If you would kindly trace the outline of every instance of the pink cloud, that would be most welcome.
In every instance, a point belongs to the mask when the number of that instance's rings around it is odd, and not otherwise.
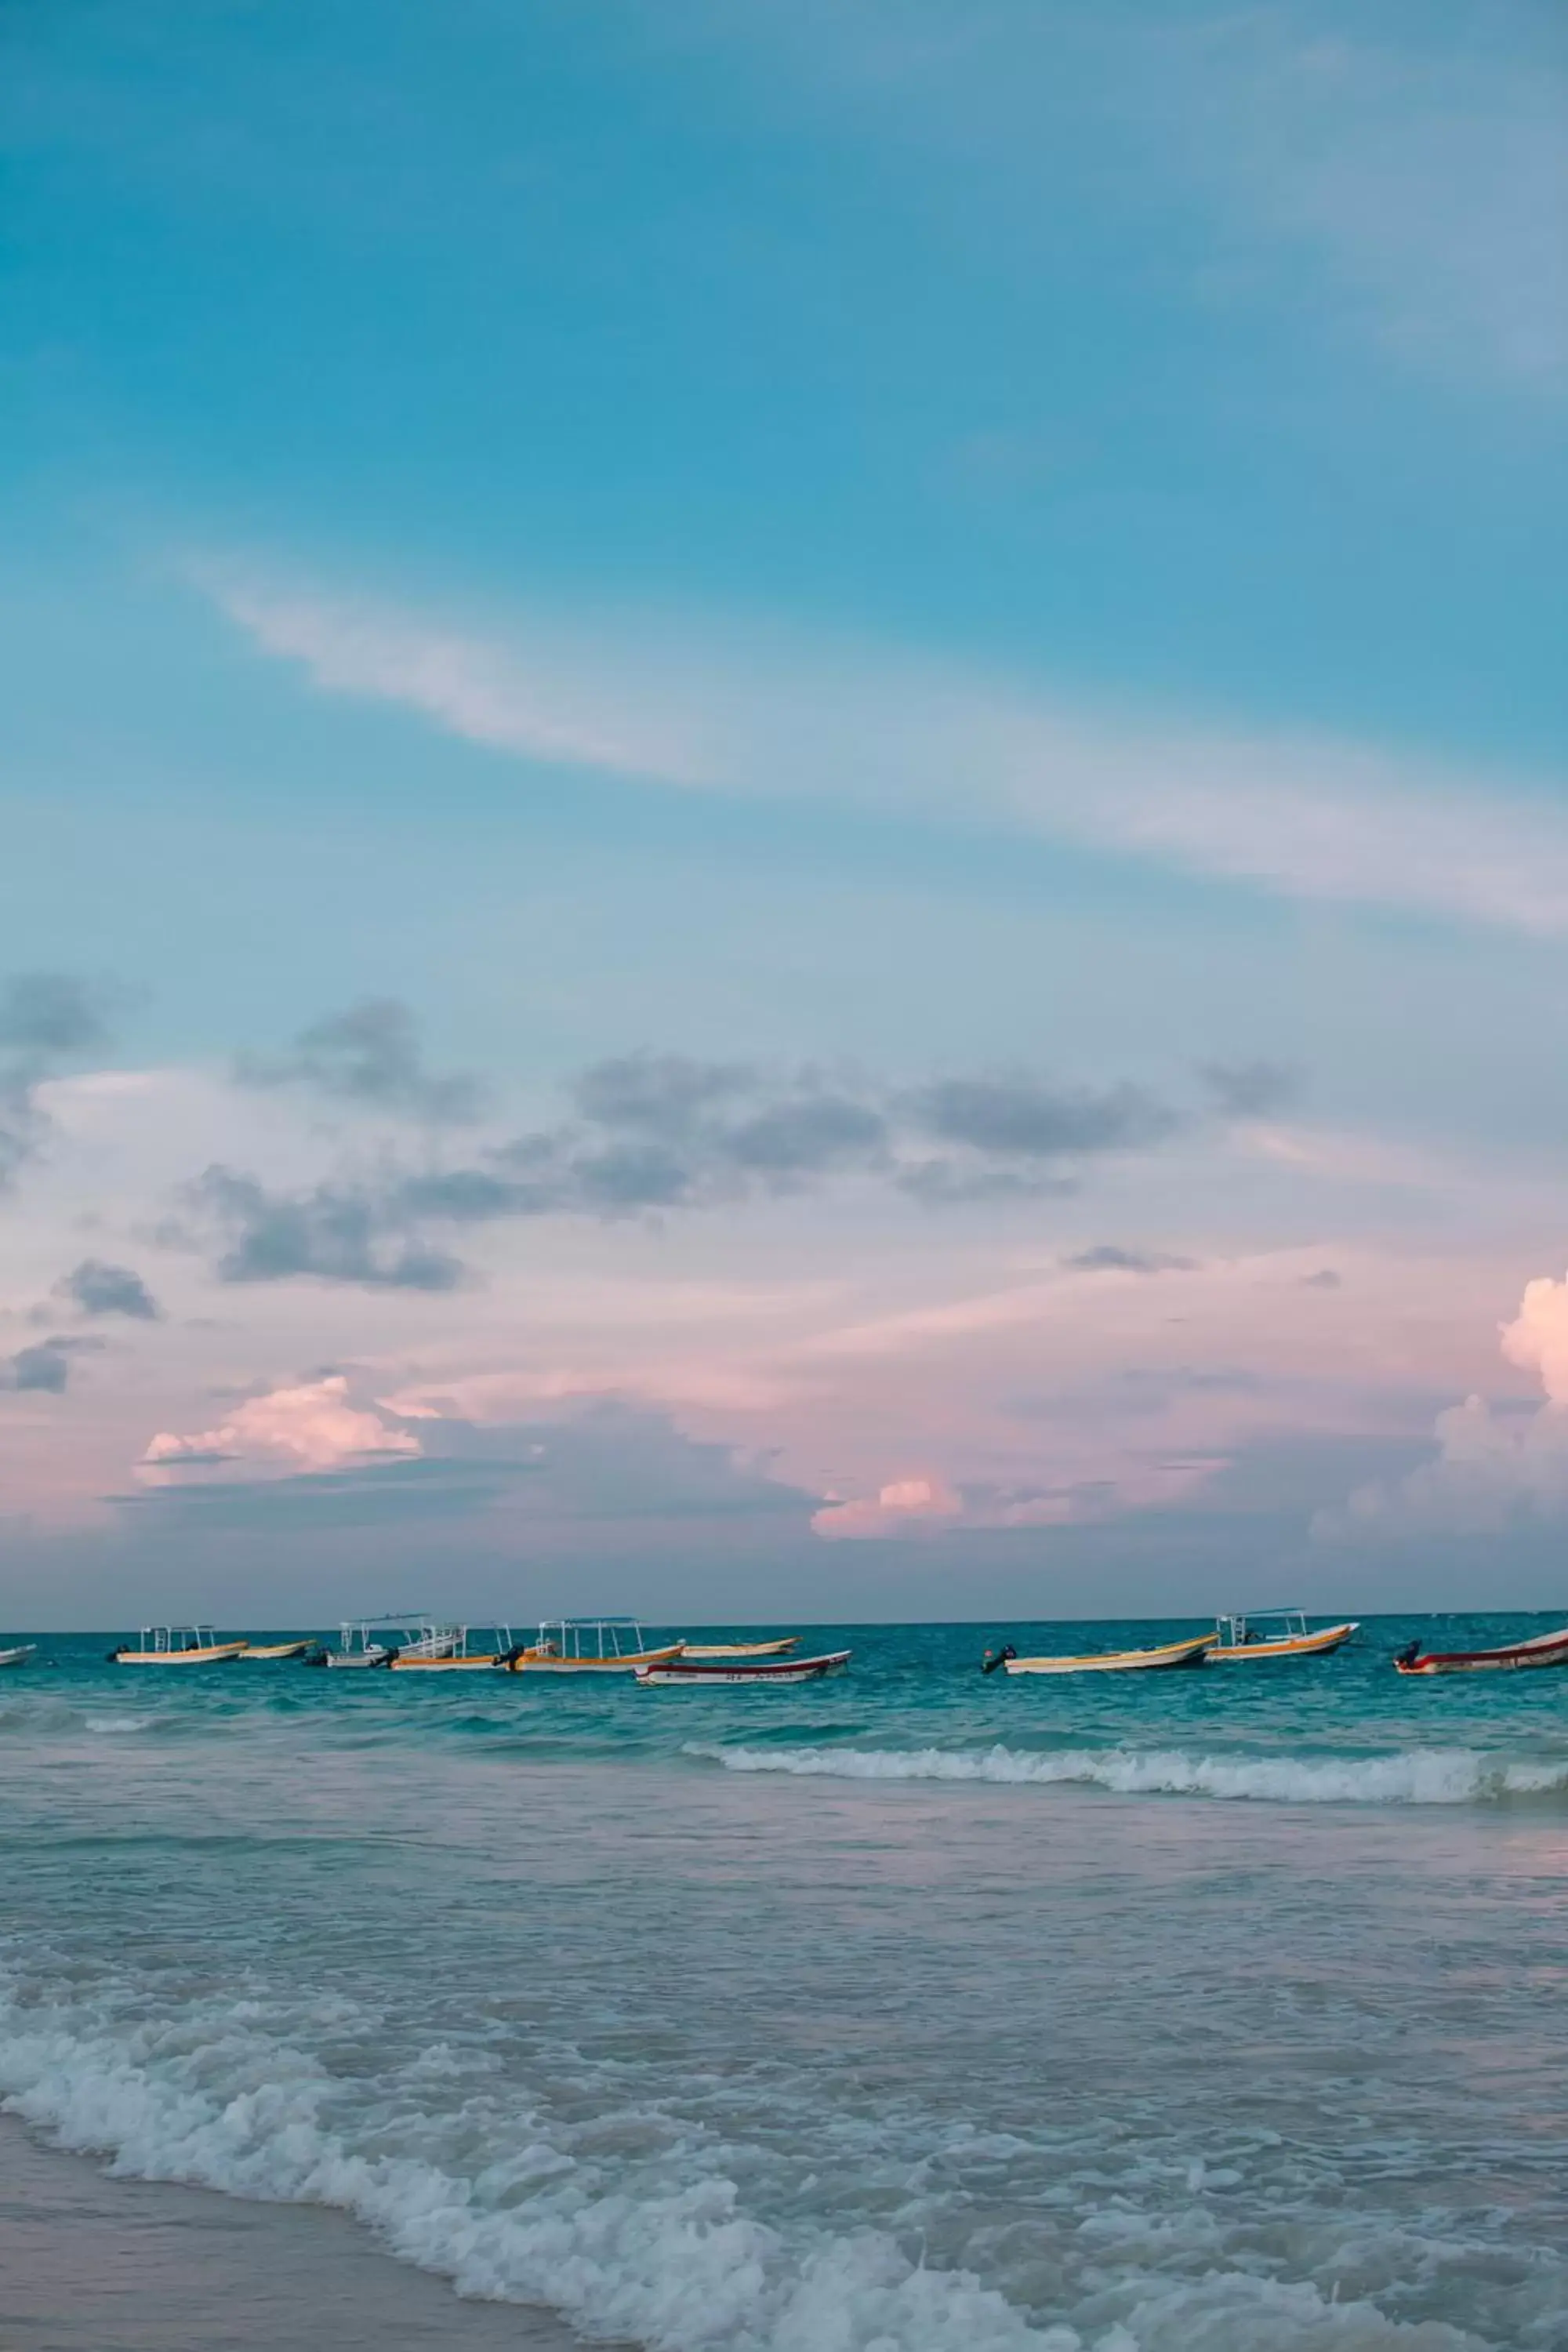
[[[815,1533],[828,1539],[873,1538],[904,1531],[925,1523],[952,1519],[963,1514],[963,1499],[937,1475],[921,1475],[902,1478],[881,1486],[874,1498],[828,1502],[811,1521]]]
[[[418,1439],[409,1431],[391,1428],[373,1412],[360,1411],[349,1402],[347,1379],[335,1375],[246,1401],[226,1422],[207,1430],[184,1434],[163,1432],[153,1436],[142,1458],[142,1467],[153,1479],[174,1467],[226,1460],[270,1462],[297,1472],[323,1472],[370,1457],[411,1457],[423,1452]]]

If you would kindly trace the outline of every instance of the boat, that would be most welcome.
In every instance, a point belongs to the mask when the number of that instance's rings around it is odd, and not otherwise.
[[[1008,1675],[1065,1675],[1095,1672],[1118,1672],[1190,1668],[1203,1665],[1216,1639],[1213,1633],[1205,1633],[1147,1648],[1075,1654],[1019,1657],[1008,1643],[995,1654],[988,1654],[984,1669],[989,1673],[1001,1664]]]
[[[341,1648],[324,1653],[323,1663],[330,1668],[383,1668],[403,1658],[430,1658],[448,1656],[456,1647],[460,1628],[437,1622],[421,1612],[398,1612],[360,1621],[343,1621],[341,1625]]]
[[[1298,1608],[1279,1608],[1216,1617],[1215,1641],[1207,1654],[1212,1661],[1251,1663],[1327,1654],[1343,1645],[1359,1629],[1359,1621],[1348,1621],[1316,1629],[1310,1628],[1305,1613]]]
[[[626,1615],[599,1618],[563,1619],[542,1622],[534,1643],[516,1645],[504,1662],[508,1671],[564,1675],[597,1675],[635,1672],[639,1666],[659,1665],[684,1655],[685,1644],[679,1641],[661,1646],[649,1646],[639,1620]]]
[[[1393,1660],[1397,1673],[1407,1675],[1425,1675],[1496,1670],[1509,1671],[1568,1666],[1568,1627],[1521,1642],[1483,1650],[1421,1654],[1419,1640],[1411,1642]]]
[[[635,1678],[639,1686],[703,1686],[736,1685],[798,1684],[841,1672],[850,1660],[849,1650],[806,1658],[727,1657],[678,1657],[660,1664],[645,1664],[635,1667]]]
[[[454,1672],[481,1670],[495,1671],[504,1667],[516,1646],[510,1625],[497,1624],[491,1627],[477,1629],[463,1625],[447,1630],[454,1635],[450,1645],[430,1649],[421,1643],[401,1648],[388,1661],[394,1671]]]
[[[247,1645],[243,1639],[220,1642],[211,1628],[201,1626],[163,1626],[141,1627],[136,1644],[123,1643],[109,1654],[111,1662],[130,1665],[195,1666],[226,1662],[243,1654]]]
[[[731,1658],[765,1658],[786,1654],[798,1647],[800,1636],[790,1636],[755,1642],[726,1643],[684,1643],[683,1657],[699,1660],[719,1660]]]
[[[21,1666],[26,1664],[36,1654],[37,1647],[36,1643],[25,1643],[0,1650],[0,1668]]]
[[[314,1646],[313,1639],[308,1637],[278,1643],[261,1644],[247,1642],[239,1654],[246,1660],[277,1661],[296,1659],[302,1656]]]

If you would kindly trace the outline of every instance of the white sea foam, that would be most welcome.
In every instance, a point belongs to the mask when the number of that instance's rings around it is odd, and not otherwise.
[[[689,2142],[668,2145],[657,2165],[636,2173],[570,2148],[570,2133],[499,2098],[447,2051],[417,2053],[390,2077],[354,2082],[313,2055],[310,2037],[347,2030],[341,2002],[263,2023],[258,2000],[192,2005],[155,2019],[137,2001],[85,2003],[79,1995],[58,2007],[0,2000],[0,2104],[71,2148],[109,2155],[115,2171],[272,2200],[329,2203],[374,2227],[395,2255],[447,2276],[468,2295],[552,2305],[593,2337],[635,2342],[658,2352],[1493,2352],[1483,2339],[1440,2323],[1400,2324],[1362,2299],[1337,2301],[1309,2282],[1279,2282],[1215,2258],[1194,2275],[1161,2277],[1134,2261],[1118,2318],[1102,2307],[1088,2328],[1031,2317],[968,2273],[912,2262],[882,2229],[786,2233],[746,2213],[737,2182],[722,2170],[703,2171]],[[416,2095],[458,2074],[458,2102],[443,2115],[424,2109]],[[1124,2236],[1134,2217],[1118,2207],[1118,2232]]]
[[[153,1718],[147,1717],[95,1714],[87,1716],[84,1719],[85,1729],[95,1734],[134,1733],[149,1727]]]
[[[1568,1759],[1509,1759],[1469,1748],[1405,1749],[1378,1757],[1203,1755],[1177,1749],[1085,1748],[1025,1751],[997,1744],[986,1749],[860,1749],[836,1747],[755,1748],[694,1741],[684,1752],[715,1760],[731,1771],[866,1780],[1089,1785],[1121,1793],[1202,1795],[1225,1800],[1305,1803],[1460,1804],[1568,1790]]]

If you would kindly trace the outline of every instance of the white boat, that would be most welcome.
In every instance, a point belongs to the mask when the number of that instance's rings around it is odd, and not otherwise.
[[[452,1654],[459,1637],[460,1628],[441,1623],[418,1612],[390,1612],[359,1621],[343,1621],[341,1625],[341,1648],[325,1653],[324,1663],[329,1668],[388,1668],[395,1660],[444,1658]]]
[[[633,1673],[640,1666],[660,1664],[682,1656],[686,1645],[680,1641],[660,1646],[649,1646],[639,1621],[628,1616],[542,1621],[534,1643],[516,1647],[505,1663],[511,1673],[547,1673],[564,1675],[595,1675]]]
[[[686,1686],[791,1685],[816,1680],[844,1671],[852,1654],[845,1651],[805,1658],[782,1657],[677,1657],[659,1664],[637,1664],[634,1674],[638,1686]]]
[[[109,1654],[112,1662],[124,1665],[195,1666],[226,1662],[242,1655],[247,1644],[242,1640],[220,1641],[210,1626],[163,1626],[141,1627],[136,1644],[122,1643]]]
[[[1317,1629],[1310,1628],[1304,1612],[1290,1608],[1233,1613],[1216,1618],[1215,1639],[1207,1654],[1212,1661],[1252,1664],[1326,1654],[1342,1646],[1359,1629],[1359,1621],[1346,1621]]]
[[[0,1668],[22,1666],[36,1654],[37,1645],[32,1643],[0,1650]]]
[[[314,1646],[313,1639],[308,1637],[273,1643],[247,1643],[240,1654],[242,1658],[251,1661],[280,1661],[299,1658]]]
[[[1211,1633],[1147,1648],[1075,1654],[1052,1654],[1020,1657],[1007,1644],[997,1654],[988,1654],[984,1669],[988,1673],[1002,1664],[1009,1675],[1059,1675],[1195,1668],[1202,1665],[1216,1637]]]

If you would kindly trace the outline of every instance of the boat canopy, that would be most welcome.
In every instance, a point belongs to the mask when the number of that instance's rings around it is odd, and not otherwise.
[[[1300,1608],[1279,1607],[1219,1615],[1215,1622],[1222,1647],[1242,1647],[1250,1643],[1303,1637],[1310,1632],[1306,1613]]]
[[[538,1651],[563,1658],[606,1660],[645,1653],[648,1648],[639,1619],[629,1615],[542,1620],[539,1626]]]
[[[384,1643],[386,1636],[397,1633],[409,1639],[446,1630],[425,1610],[411,1609],[385,1612],[356,1620],[340,1621],[342,1647],[359,1646],[367,1647]]]
[[[185,1626],[171,1625],[145,1626],[139,1629],[138,1646],[142,1654],[171,1654],[219,1646],[219,1637],[211,1627],[197,1624]]]

